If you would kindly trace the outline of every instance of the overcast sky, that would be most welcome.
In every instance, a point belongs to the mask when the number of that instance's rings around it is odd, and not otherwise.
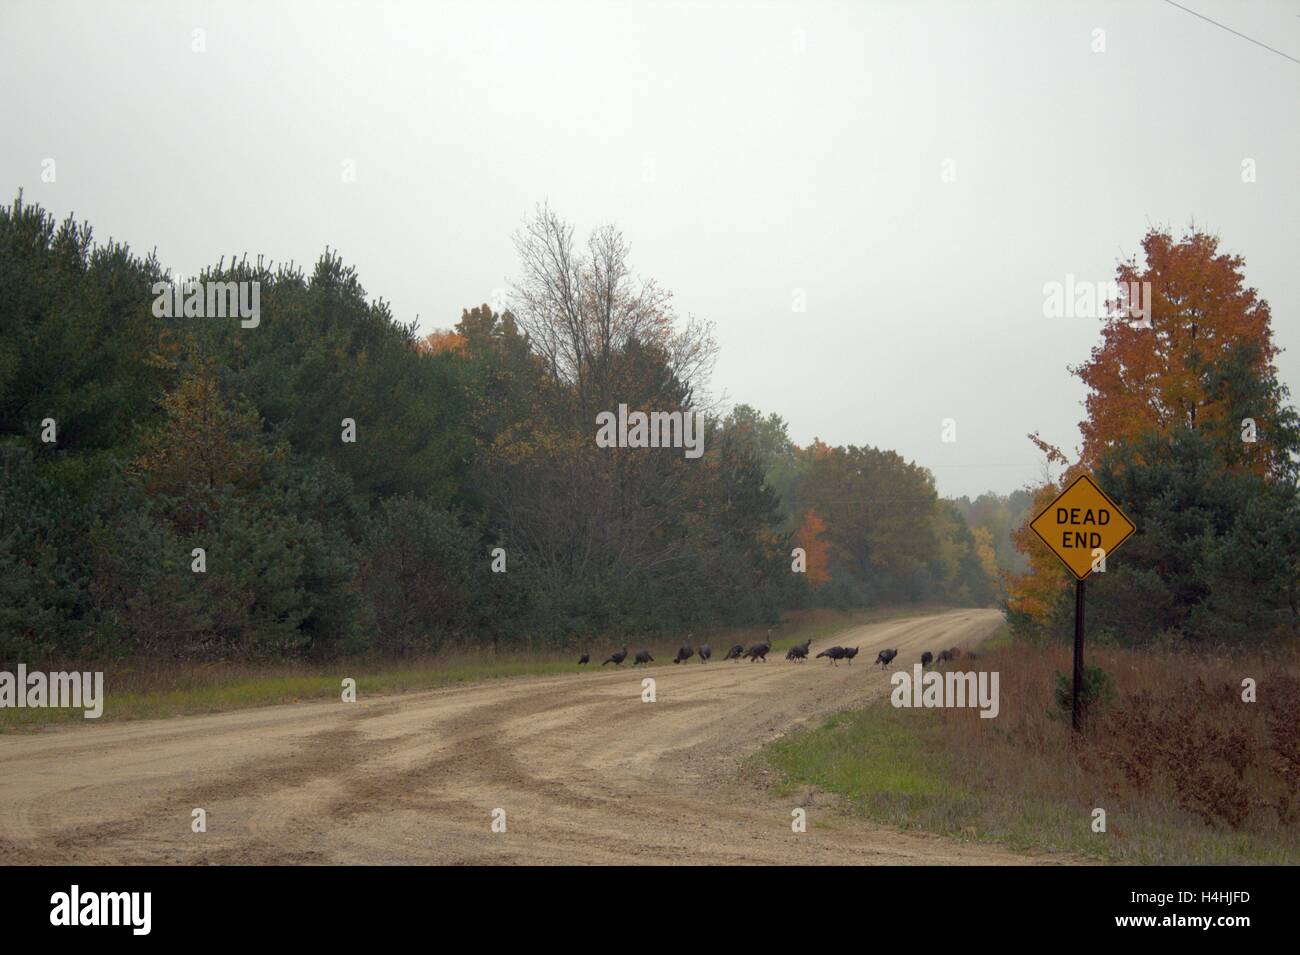
[[[0,199],[23,193],[61,218],[69,212],[186,275],[232,251],[312,264],[328,244],[358,269],[365,288],[426,331],[453,326],[463,308],[488,300],[517,273],[511,234],[538,201],[547,200],[583,233],[604,220],[618,223],[632,244],[635,268],[673,291],[678,311],[714,321],[721,349],[713,390],[787,418],[793,440],[890,447],[932,469],[944,495],[1008,492],[1037,478],[1042,460],[1024,436],[1030,430],[1073,450],[1084,390],[1068,372],[1097,342],[1097,320],[1043,317],[1044,282],[1110,278],[1150,225],[1203,225],[1247,261],[1247,279],[1271,303],[1283,381],[1300,384],[1300,111],[1300,65],[1163,2],[867,3],[209,3],[205,2],[5,2],[0,19]],[[1186,6],[1300,59],[1300,2],[1180,0]],[[956,443],[941,442],[942,419],[956,419]],[[1254,160],[1256,182],[1242,182],[1243,160]],[[56,181],[41,181],[51,158]]]

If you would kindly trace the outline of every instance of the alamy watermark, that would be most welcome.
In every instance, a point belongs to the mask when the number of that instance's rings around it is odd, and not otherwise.
[[[619,404],[617,413],[604,411],[597,414],[596,445],[602,448],[685,448],[685,458],[696,459],[702,456],[704,440],[704,422],[702,413],[677,411],[669,412],[628,412],[627,404]]]
[[[160,318],[216,318],[239,317],[241,327],[248,329],[255,328],[260,324],[260,281],[213,281],[191,280],[178,282],[158,281],[151,286],[155,297],[152,307],[153,316]]]
[[[1000,709],[999,691],[1000,675],[998,671],[926,671],[920,663],[914,665],[912,674],[902,669],[891,676],[892,691],[891,702],[897,708],[928,708],[979,707],[981,718],[996,718]]]
[[[1151,323],[1151,282],[1121,282],[1113,279],[1099,282],[1076,279],[1070,272],[1064,282],[1050,281],[1043,285],[1043,316],[1049,318],[1129,319],[1138,327],[1149,328]]]
[[[28,672],[26,664],[19,664],[16,673],[0,670],[0,708],[82,708],[86,719],[97,719],[103,714],[103,672]]]
[[[54,926],[128,926],[135,936],[150,935],[152,894],[148,891],[98,892],[82,891],[79,885],[73,884],[68,892],[56,892],[51,897],[50,924]]]

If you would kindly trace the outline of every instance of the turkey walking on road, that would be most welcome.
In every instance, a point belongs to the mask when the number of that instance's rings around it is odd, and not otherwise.
[[[845,656],[845,648],[838,646],[833,646],[817,654],[817,658],[828,657],[833,665]]]
[[[619,651],[613,652],[609,658],[601,664],[603,665],[613,662],[616,666],[621,664],[624,661],[628,654],[626,646]]]

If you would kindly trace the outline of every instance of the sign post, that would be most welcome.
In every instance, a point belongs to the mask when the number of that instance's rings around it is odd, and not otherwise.
[[[1085,580],[1080,578],[1076,581],[1075,628],[1073,649],[1072,698],[1072,727],[1075,733],[1082,732],[1081,691],[1083,680],[1084,607]]]
[[[1078,475],[1029,525],[1049,548],[1066,566],[1076,579],[1075,624],[1073,657],[1072,726],[1076,733],[1082,731],[1081,693],[1084,675],[1083,661],[1085,580],[1095,570],[1104,571],[1106,558],[1135,532],[1136,526],[1101,489],[1087,473]]]

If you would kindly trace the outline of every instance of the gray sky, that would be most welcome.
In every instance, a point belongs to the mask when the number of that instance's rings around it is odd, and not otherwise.
[[[1116,259],[1134,254],[1148,225],[1204,225],[1247,261],[1247,279],[1271,303],[1283,381],[1300,384],[1300,123],[1300,66],[1163,2],[875,3],[205,3],[201,2],[6,2],[0,20],[0,199],[24,192],[61,218],[69,212],[185,274],[234,251],[312,264],[327,244],[358,268],[364,287],[426,330],[454,325],[462,308],[489,300],[517,271],[510,234],[541,199],[586,230],[614,220],[631,240],[635,268],[673,291],[679,312],[714,320],[721,349],[714,391],[787,417],[793,439],[890,447],[932,469],[944,495],[1007,492],[1038,477],[1041,459],[1024,436],[1029,430],[1074,449],[1084,389],[1065,369],[1084,360],[1098,337],[1096,319],[1043,317],[1043,283],[1112,278]],[[1300,2],[1181,0],[1182,4],[1300,59]],[[957,442],[941,442],[941,420],[957,419]],[[1257,181],[1242,183],[1242,161],[1254,159]],[[343,160],[355,161],[356,182],[342,182]],[[55,182],[42,182],[44,160],[55,159]]]

